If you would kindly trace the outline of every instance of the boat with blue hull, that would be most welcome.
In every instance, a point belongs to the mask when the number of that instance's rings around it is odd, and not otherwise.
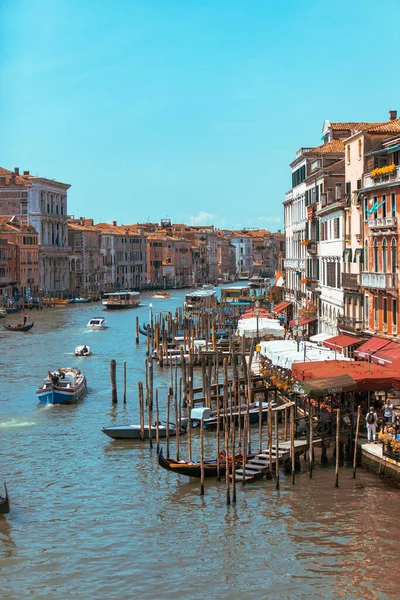
[[[73,368],[63,368],[51,373],[50,370],[41,387],[36,392],[39,402],[49,404],[71,404],[77,402],[84,394],[86,390],[86,379],[84,375],[79,369]]]

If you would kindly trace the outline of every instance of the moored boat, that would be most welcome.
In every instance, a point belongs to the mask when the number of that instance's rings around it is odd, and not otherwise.
[[[260,411],[259,402],[254,402],[249,404],[248,409],[249,419],[250,423],[259,423],[259,413]],[[213,411],[208,419],[203,419],[204,429],[213,429],[217,428],[218,416],[216,411]],[[247,412],[247,404],[242,404],[239,410],[235,410],[232,414],[235,424],[238,424],[239,417],[243,420]],[[268,409],[269,403],[265,402],[261,402],[261,415],[263,423],[268,417]],[[222,428],[224,424],[223,413],[221,410],[220,415],[220,427]],[[277,403],[271,402],[271,408],[275,407]],[[228,411],[228,422],[230,422],[231,417]]]
[[[36,392],[39,401],[43,403],[54,404],[70,404],[78,401],[84,395],[86,388],[86,379],[84,375],[79,369],[73,368],[62,368],[52,373],[49,371],[42,385]]]
[[[105,325],[106,321],[104,318],[100,317],[93,317],[95,318],[91,318],[87,324],[87,327],[93,330],[101,330],[105,328]]]
[[[111,426],[102,428],[102,432],[113,439],[142,439],[141,434],[141,429],[140,425],[124,425],[122,426]],[[159,424],[158,426],[159,438],[165,438],[167,434],[167,430],[169,431],[169,436],[176,436],[176,428],[175,424],[170,423],[167,429],[166,425]],[[157,431],[157,425],[151,425],[151,435],[152,439],[156,439]],[[143,431],[144,435],[143,439],[149,439],[149,427],[145,424]],[[180,433],[182,434],[186,432],[185,428],[181,426]]]
[[[92,298],[88,297],[75,296],[75,297],[69,300],[69,303],[71,304],[86,303],[90,303]]]
[[[86,345],[81,345],[76,347],[74,352],[76,357],[77,356],[82,357],[86,357],[91,355],[91,348],[85,344]]]
[[[166,292],[156,292],[153,294],[153,298],[158,298],[162,299],[165,298],[169,298],[171,297],[170,293]]]
[[[20,306],[16,305],[10,305],[6,310],[8,314],[16,313],[22,310]]]
[[[140,305],[140,296],[139,292],[134,292],[128,291],[126,292],[119,292],[106,294],[106,297],[102,304],[106,310],[116,310],[134,308]]]
[[[203,289],[199,290],[193,291],[185,295],[184,300],[184,309],[187,316],[198,313],[203,309],[217,308],[218,302],[215,290]]]
[[[158,464],[165,469],[172,472],[190,477],[201,478],[201,462],[192,462],[180,461],[170,458],[164,458],[161,447],[158,457]],[[206,478],[217,477],[218,473],[217,459],[211,460],[204,460],[204,475]],[[220,475],[225,475],[226,471],[226,460],[221,458],[219,466]],[[235,466],[238,467],[243,464],[243,456],[239,451],[235,457]],[[232,457],[229,458],[229,467],[232,468]],[[247,458],[249,459],[255,456],[250,454]]]
[[[7,487],[5,482],[4,481],[5,496],[6,497],[4,497],[0,495],[0,514],[8,514],[10,511],[10,504],[8,492]]]
[[[7,310],[5,308],[1,308],[0,311],[0,318],[5,318],[7,315]]]

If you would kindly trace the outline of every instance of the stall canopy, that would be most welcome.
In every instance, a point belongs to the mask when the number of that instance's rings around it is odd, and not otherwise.
[[[281,312],[291,305],[291,302],[286,301],[282,301],[273,308],[273,312]]]
[[[372,337],[358,348],[354,352],[354,356],[360,359],[367,359],[375,354],[378,350],[382,349],[392,343],[388,340],[376,337]]]
[[[280,341],[275,341],[261,342],[261,347],[260,351],[261,355],[271,361],[274,366],[280,367],[286,369],[292,368],[293,363],[303,362],[304,360],[315,361],[320,361],[335,360],[339,358],[344,361],[347,360],[342,354],[307,342],[299,342],[299,344],[294,340],[282,340]]]
[[[345,361],[306,362],[293,364],[292,373],[293,377],[299,381],[308,381],[321,378],[334,377],[345,374],[350,375],[357,384],[357,391],[364,391],[393,390],[400,390],[400,368],[393,366],[382,366],[361,361]]]
[[[347,347],[357,345],[363,342],[363,338],[358,338],[351,336],[342,334],[328,339],[323,342],[324,346],[329,348],[336,349],[341,351]]]
[[[278,319],[250,317],[239,320],[237,328],[237,334],[243,337],[254,338],[258,336],[260,338],[267,336],[282,338],[284,337],[285,330],[280,324]]]
[[[400,360],[400,344],[393,342],[391,342],[375,352],[371,358],[371,362],[381,365],[389,365]]]
[[[299,317],[299,326],[303,326],[315,321],[316,321],[316,318]],[[294,327],[296,325],[295,320],[291,320],[289,323],[290,327]]]
[[[357,384],[351,376],[346,374],[332,377],[317,379],[311,381],[298,383],[293,388],[296,393],[299,393],[304,395],[317,397],[331,394],[356,390]]]
[[[319,333],[319,334],[314,335],[309,338],[311,342],[320,343],[332,337],[331,336],[330,334]]]

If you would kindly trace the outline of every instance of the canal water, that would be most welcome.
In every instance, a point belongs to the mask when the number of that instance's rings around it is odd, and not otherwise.
[[[28,317],[36,322],[31,334],[0,333],[1,354],[0,421],[0,480],[8,483],[12,506],[11,514],[0,518],[0,572],[1,598],[14,599],[127,599],[137,596],[143,599],[220,599],[339,598],[398,598],[399,563],[398,518],[400,511],[400,491],[389,487],[376,477],[360,469],[355,482],[349,469],[340,470],[340,488],[334,488],[334,468],[317,468],[311,481],[305,471],[297,477],[295,487],[282,473],[281,490],[276,492],[274,482],[260,481],[239,489],[236,506],[225,505],[225,484],[206,480],[205,497],[199,496],[199,483],[158,468],[155,450],[140,442],[115,442],[101,432],[102,425],[138,423],[137,381],[144,380],[145,343],[135,346],[135,316],[147,323],[150,301],[156,311],[173,310],[182,303],[184,292],[176,291],[171,299],[154,299],[143,293],[141,307],[132,311],[102,313],[99,303],[29,312]],[[48,370],[63,366],[79,366],[88,378],[88,394],[78,405],[45,407],[37,404],[35,392]],[[112,408],[109,378],[109,362],[113,357],[117,362],[119,403]],[[164,412],[168,372],[155,368],[155,384],[160,390],[160,403]],[[108,328],[103,331],[86,331],[89,318],[100,315],[106,316]],[[92,347],[93,356],[87,359],[73,357],[74,346],[84,343]],[[122,403],[123,361],[127,362],[128,393],[126,407]]]

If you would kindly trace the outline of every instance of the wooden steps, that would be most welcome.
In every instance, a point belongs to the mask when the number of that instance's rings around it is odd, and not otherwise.
[[[287,449],[279,449],[277,458],[276,451],[276,447],[274,444],[271,449],[271,458],[268,450],[264,450],[246,463],[243,468],[236,469],[235,474],[235,480],[249,482],[259,479],[270,473],[270,463],[273,470],[275,469],[276,461],[277,459],[281,463],[289,457],[290,453]],[[230,474],[230,478],[232,479],[232,474]]]

